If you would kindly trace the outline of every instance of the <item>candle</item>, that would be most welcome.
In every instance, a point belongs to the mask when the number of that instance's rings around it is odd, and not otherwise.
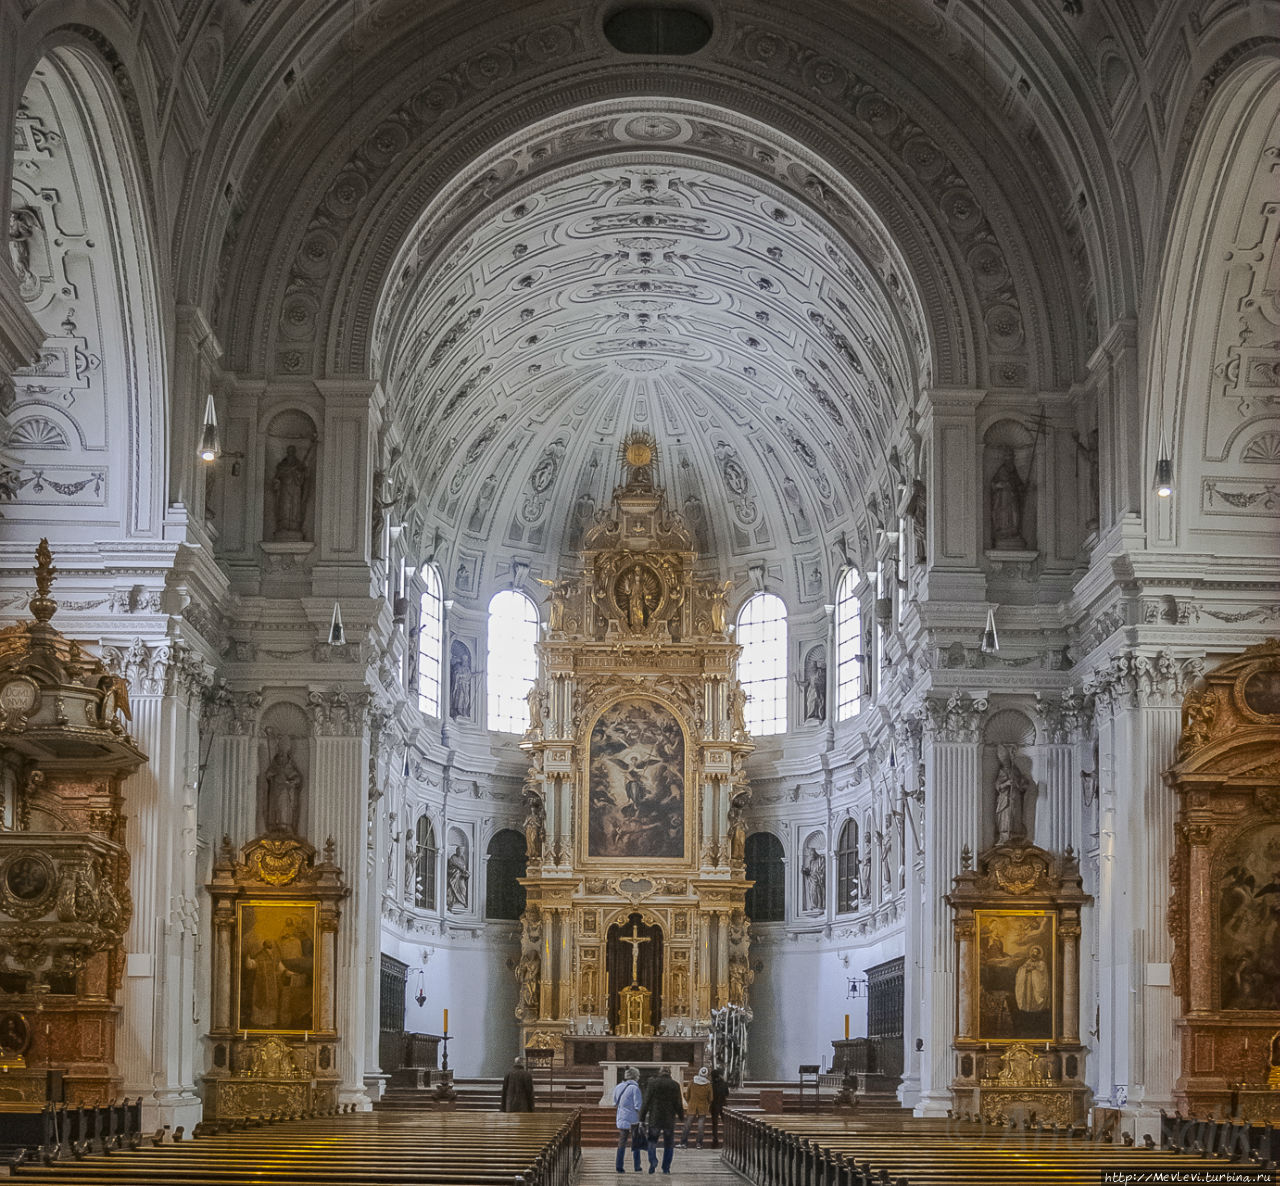
[[[850,1036],[850,1014],[844,1014],[844,1036],[845,1040],[848,1040]]]
[[[447,1008],[443,1010],[443,1033],[448,1033],[448,1010]]]

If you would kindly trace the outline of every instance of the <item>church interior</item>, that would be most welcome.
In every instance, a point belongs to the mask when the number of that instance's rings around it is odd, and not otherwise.
[[[720,1065],[738,1093],[793,1092],[798,1076],[916,1120],[1109,1126],[1141,1145],[1173,1113],[1280,1127],[1280,2],[1270,0],[569,0],[11,0],[0,5],[0,111],[9,246],[0,280],[0,1110],[138,1099],[144,1131],[264,1114],[363,1113],[412,1093],[448,1106],[504,1076],[517,1056],[606,1104],[626,1067]]]

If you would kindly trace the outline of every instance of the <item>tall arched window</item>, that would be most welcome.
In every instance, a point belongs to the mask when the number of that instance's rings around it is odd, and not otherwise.
[[[416,824],[413,870],[413,901],[415,906],[421,909],[432,910],[436,909],[436,869],[438,852],[434,829],[424,813]]]
[[[845,572],[838,585],[835,618],[835,640],[837,673],[837,720],[849,719],[860,711],[862,686],[862,665],[865,660],[860,654],[862,641],[860,603],[856,591],[862,577],[856,569],[850,568]]]
[[[738,675],[747,696],[744,717],[748,731],[757,736],[782,733],[787,728],[787,614],[785,604],[779,596],[760,592],[748,600],[738,615],[736,641],[743,647],[738,663]]]
[[[785,878],[783,845],[773,833],[759,832],[748,836],[745,846],[745,877],[755,883],[745,894],[745,913],[754,922],[783,921],[785,916]]]
[[[858,826],[855,820],[847,819],[841,829],[837,850],[837,913],[851,913],[857,910],[859,902],[859,880]]]
[[[520,918],[525,908],[526,891],[519,881],[527,872],[526,842],[523,833],[508,829],[495,833],[487,848],[486,891],[486,905],[485,914],[488,919],[515,920]]]
[[[441,581],[433,564],[423,567],[425,586],[421,599],[418,639],[418,690],[419,708],[425,715],[439,717],[441,713],[440,699],[443,644],[443,606]]]
[[[492,598],[489,608],[487,666],[488,710],[488,729],[495,731],[522,733],[529,725],[527,696],[536,679],[538,670],[536,647],[539,630],[539,619],[536,607],[527,596],[517,590],[502,590]]]

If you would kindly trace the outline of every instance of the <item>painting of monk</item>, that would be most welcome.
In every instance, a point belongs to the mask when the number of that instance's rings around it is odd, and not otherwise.
[[[315,1001],[315,947],[316,907],[314,903],[259,903],[238,904],[239,962],[239,1018],[236,1029],[254,1031],[303,1032],[317,1028]]]
[[[1280,1010],[1280,824],[1265,824],[1240,834],[1227,849],[1218,865],[1218,962],[1221,1008],[1229,1010]]]
[[[1054,1036],[1054,1000],[1056,940],[1054,914],[1036,911],[977,911],[978,929],[979,1007],[979,1038],[984,1040],[1051,1041]]]
[[[668,709],[653,700],[629,699],[605,709],[592,730],[590,747],[588,822],[588,856],[595,858],[680,858],[684,857],[685,743],[680,723]]]

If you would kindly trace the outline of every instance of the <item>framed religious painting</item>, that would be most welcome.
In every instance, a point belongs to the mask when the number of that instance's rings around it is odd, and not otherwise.
[[[994,1042],[1049,1042],[1055,1040],[1055,1020],[1057,1009],[1057,955],[1056,912],[1036,910],[975,910],[977,951],[975,992],[979,1003],[977,1039]]]
[[[687,847],[686,738],[682,725],[672,710],[657,700],[630,697],[606,707],[593,724],[589,742],[586,818],[586,858],[593,860],[639,859],[644,861],[685,859]]]
[[[273,900],[237,902],[237,950],[236,954],[238,1015],[235,1028],[243,1032],[304,1033],[318,1028],[317,938],[317,903]]]

